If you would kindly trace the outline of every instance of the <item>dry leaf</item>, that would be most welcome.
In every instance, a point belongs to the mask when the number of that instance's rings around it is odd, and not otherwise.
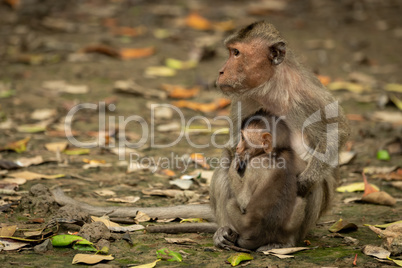
[[[135,266],[129,266],[132,268],[151,268],[155,267],[157,262],[162,260],[160,259],[159,259],[155,261],[154,262],[141,265]]]
[[[125,197],[120,197],[110,198],[105,201],[107,201],[111,202],[126,203],[134,203],[138,201],[139,199],[140,201],[140,197],[136,196],[127,196]]]
[[[355,231],[358,229],[357,225],[353,223],[349,223],[348,221],[345,221],[341,218],[329,228],[329,231],[333,233],[340,232],[346,232]]]
[[[53,117],[56,116],[57,112],[55,109],[37,109],[31,114],[31,118],[35,120],[45,120]]]
[[[365,175],[364,172],[362,174],[364,182],[365,187],[363,197],[371,193],[378,192],[379,192],[379,190],[371,186],[371,184],[369,184]]]
[[[198,244],[197,242],[191,239],[187,238],[165,238],[166,241],[171,244]]]
[[[273,13],[274,12],[282,12],[286,10],[288,5],[289,4],[285,1],[275,0],[265,0],[267,1],[263,1],[251,3],[247,9],[248,14],[253,15],[268,15]]]
[[[16,250],[28,245],[30,244],[28,243],[27,243],[11,240],[13,239],[0,238],[0,251],[4,250],[7,251]]]
[[[93,264],[106,260],[112,260],[115,258],[111,255],[98,255],[80,254],[76,254],[73,259],[72,264],[82,263],[89,264]]]
[[[134,225],[123,226],[109,227],[109,230],[115,232],[132,232],[142,230],[146,229],[145,228],[143,225],[137,224],[132,224]]]
[[[173,198],[177,196],[175,195],[179,195],[183,193],[181,190],[168,189],[164,190],[156,189],[143,189],[142,192],[144,194],[149,195],[164,196],[171,197]]]
[[[397,169],[398,167],[399,166],[385,167],[377,167],[372,166],[368,167],[365,167],[363,170],[364,173],[367,174],[371,175],[374,174],[386,174],[391,172]]]
[[[4,178],[6,179],[2,179],[1,182],[5,183],[14,184],[20,185],[25,184],[27,180],[23,178]]]
[[[119,51],[114,48],[110,46],[99,44],[97,45],[91,45],[83,48],[80,52],[89,53],[98,53],[113,57],[119,57],[120,55]]]
[[[4,151],[9,150],[14,151],[18,153],[22,153],[22,152],[26,151],[27,148],[26,148],[28,141],[29,143],[30,137],[26,137],[26,138],[7,144],[5,147],[1,148],[0,147],[0,151]]]
[[[27,171],[23,171],[23,172],[12,173],[8,176],[15,178],[22,178],[28,180],[42,179],[53,179],[65,177],[65,175],[64,174],[48,175],[31,172]]]
[[[130,27],[111,27],[112,28],[111,32],[115,35],[125,36],[134,37],[139,36],[144,34],[147,30],[144,26],[139,26],[134,28]],[[110,28],[110,24],[109,23],[109,26]],[[110,23],[112,22],[108,22]]]
[[[372,114],[372,119],[377,121],[381,121],[388,122],[393,124],[402,125],[402,113],[400,112],[381,111],[377,111]]]
[[[167,58],[165,61],[165,65],[170,68],[172,69],[181,70],[191,69],[196,67],[197,65],[197,61],[193,60],[183,61],[171,58]]]
[[[152,77],[171,77],[176,75],[176,70],[165,66],[149,66],[151,67],[147,67],[145,71],[145,76]]]
[[[176,180],[169,181],[170,186],[171,185],[174,185],[178,187],[183,190],[188,190],[192,186],[193,182],[192,180],[186,180],[178,179],[174,179]]]
[[[375,204],[390,206],[394,206],[396,203],[396,199],[387,193],[382,191],[378,191],[380,192],[373,192],[366,195],[365,193],[361,199],[362,201]]]
[[[121,49],[120,52],[120,57],[124,60],[134,59],[148,57],[154,54],[155,52],[155,48],[153,47],[148,47],[144,48],[129,48]]]
[[[326,86],[331,82],[331,78],[329,76],[317,75],[317,77],[321,83],[325,86]]]
[[[182,100],[174,102],[172,102],[172,105],[174,105],[180,108],[186,108],[191,109],[196,111],[207,112],[211,112],[224,108],[230,104],[230,100],[222,98],[221,98],[211,103],[201,103],[193,102]]]
[[[341,186],[337,188],[336,189],[337,192],[355,192],[364,191],[365,189],[365,184],[362,182],[358,183],[354,183],[343,186]],[[370,186],[379,191],[379,189],[376,185],[372,184],[370,184]]]
[[[380,259],[386,259],[390,256],[390,252],[385,249],[384,248],[371,245],[367,245],[363,247],[362,251],[364,254],[369,256],[373,256]]]
[[[197,13],[195,12],[193,12],[189,14],[185,20],[186,25],[194,29],[199,30],[208,30],[212,29],[212,23],[208,20]]]
[[[1,228],[0,229],[0,236],[5,236],[12,237],[17,229],[17,226],[15,225],[11,226],[4,226]],[[1,246],[0,248],[1,250]]]
[[[138,211],[136,216],[135,219],[138,222],[147,222],[151,220],[151,216],[150,218],[147,214],[140,211]]]
[[[356,156],[356,152],[348,151],[342,151],[341,153],[340,151],[339,158],[339,165],[345,165],[347,164]]]
[[[168,96],[172,98],[180,98],[182,99],[191,98],[199,94],[200,89],[197,87],[187,89],[183,87],[178,85],[162,84],[161,87],[164,90],[168,92]]]
[[[176,174],[173,170],[167,169],[161,169],[159,172],[159,174],[169,177],[175,177],[176,175]]]
[[[202,154],[194,153],[190,155],[191,160],[198,165],[199,165],[204,168],[206,169],[210,169],[210,167],[206,160],[206,159]]]
[[[91,219],[95,222],[103,222],[108,228],[111,227],[120,227],[120,225],[114,222],[110,221],[108,217],[101,217],[91,216]]]
[[[102,190],[97,190],[93,192],[97,194],[100,196],[115,196],[116,194],[115,192],[110,190],[104,189]]]
[[[313,248],[305,247],[293,247],[289,248],[281,248],[268,250],[263,252],[265,255],[272,254],[272,253],[275,254],[285,255],[295,253],[300,251],[312,249]]]
[[[45,144],[45,148],[49,151],[54,152],[60,152],[64,151],[67,147],[68,146],[68,142],[55,142],[53,143],[49,143]]]
[[[371,89],[367,87],[360,84],[350,82],[342,81],[338,81],[328,84],[327,88],[331,90],[347,90],[356,93],[360,94],[366,91],[370,91]]]
[[[37,157],[27,158],[21,158],[17,160],[16,161],[17,164],[23,167],[28,167],[32,165],[37,165],[41,164],[45,162],[42,157],[43,156],[35,156]]]

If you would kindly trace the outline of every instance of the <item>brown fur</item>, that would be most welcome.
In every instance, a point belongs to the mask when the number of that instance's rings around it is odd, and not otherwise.
[[[325,210],[329,207],[338,178],[339,166],[328,164],[337,161],[338,153],[341,146],[345,143],[349,133],[349,129],[341,108],[337,104],[331,105],[335,100],[314,75],[299,64],[290,50],[285,48],[286,42],[272,25],[265,22],[257,22],[240,30],[228,38],[225,42],[230,52],[229,59],[220,71],[217,83],[225,94],[232,98],[232,109],[231,116],[234,126],[239,126],[238,122],[261,110],[277,116],[283,116],[292,134],[290,144],[293,150],[303,157],[307,166],[297,179],[297,191],[305,206],[301,216],[304,220],[298,231],[301,240],[313,226]],[[231,194],[228,178],[229,167],[220,167],[215,171],[211,186],[211,203],[218,225],[222,228],[233,224],[226,210],[226,201],[230,200]],[[308,127],[301,133],[305,121],[318,110],[321,114],[321,120]],[[215,240],[222,245],[234,243],[224,238],[225,234],[218,230],[215,234]],[[222,157],[232,160],[235,150],[234,144],[229,148],[224,150]],[[338,123],[338,133],[330,133],[327,140],[327,126],[331,123]],[[328,151],[328,161],[324,162],[314,156]],[[338,117],[328,119],[324,116],[324,111],[328,114],[337,111]],[[301,145],[303,138],[308,147],[313,148],[313,152],[306,152]],[[241,102],[241,110],[237,111],[237,102]],[[233,133],[239,133],[239,129],[235,129]]]

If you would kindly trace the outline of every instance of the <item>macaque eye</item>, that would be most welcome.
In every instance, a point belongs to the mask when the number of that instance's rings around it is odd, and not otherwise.
[[[241,52],[237,49],[233,49],[234,56],[238,56],[240,53]]]

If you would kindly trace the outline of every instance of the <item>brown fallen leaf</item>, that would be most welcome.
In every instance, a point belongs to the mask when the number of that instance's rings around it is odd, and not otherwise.
[[[53,179],[65,177],[65,175],[64,174],[48,175],[37,173],[26,171],[22,171],[24,172],[18,172],[9,174],[8,176],[15,178],[22,178],[27,180],[44,179]]]
[[[185,21],[186,25],[194,29],[199,30],[211,30],[212,28],[212,23],[207,19],[203,17],[196,12],[192,12],[186,17]]]
[[[187,89],[183,87],[178,85],[162,84],[161,87],[164,90],[168,92],[168,96],[171,98],[185,99],[194,97],[194,96],[198,95],[200,90],[199,87],[195,87],[193,88]]]
[[[96,53],[103,54],[109,56],[118,58],[119,56],[120,58],[120,52],[116,49],[110,46],[105,45],[101,44],[96,44],[94,45],[90,45],[85,47],[80,50],[80,52],[89,53]]]
[[[28,141],[29,143],[30,137],[25,137],[27,138],[13,142],[12,142],[1,148],[0,147],[0,151],[14,151],[18,153],[22,153],[22,152],[26,151],[27,148],[26,148]]]
[[[362,174],[364,182],[365,188],[364,192],[363,197],[371,193],[378,192],[379,192],[379,190],[375,188],[370,184],[368,183],[365,173],[363,172]]]
[[[103,189],[100,190],[98,190],[94,191],[94,193],[100,196],[115,196],[116,194],[117,193],[111,190]]]
[[[394,206],[396,203],[396,199],[387,193],[383,191],[378,191],[380,192],[373,192],[362,196],[361,200],[365,202],[382,205],[390,206]]]
[[[207,162],[205,157],[201,154],[197,153],[194,153],[190,155],[190,159],[195,163],[198,165],[199,165],[205,169],[210,169],[210,165]]]
[[[32,165],[38,165],[43,163],[46,161],[41,157],[43,156],[38,155],[38,156],[30,158],[20,158],[17,160],[16,161],[17,164],[23,167],[28,167]]]
[[[159,189],[143,189],[141,192],[144,194],[148,195],[165,196],[174,198],[175,197],[183,193],[184,192],[180,190],[168,189],[163,190]]]
[[[165,238],[166,241],[171,244],[198,244],[197,242],[191,239],[187,238]]]
[[[15,225],[11,225],[13,226],[4,226],[1,228],[0,229],[0,236],[5,236],[12,237],[17,229],[17,226]]]
[[[212,112],[223,108],[229,105],[230,104],[230,100],[222,98],[221,98],[211,103],[200,103],[187,101],[183,100],[172,102],[172,106],[173,104],[179,108],[186,108],[191,109],[197,111],[206,112]]]
[[[137,36],[143,35],[147,30],[144,26],[140,26],[132,28],[133,27],[127,27],[123,26],[119,27],[113,27],[115,26],[110,27],[113,22],[111,21],[109,21],[109,26],[111,29],[112,34],[120,36],[136,37]]]
[[[391,253],[387,250],[381,247],[371,245],[367,245],[362,248],[362,252],[366,255],[371,256],[373,256],[380,259],[388,259]]]
[[[325,86],[326,86],[331,82],[331,78],[329,76],[317,75],[317,77],[321,83]]]
[[[153,219],[146,214],[146,213],[139,211],[138,210],[137,214],[134,219],[137,223],[142,222],[147,222]]]
[[[153,47],[147,47],[145,48],[127,48],[121,49],[119,53],[121,58],[121,59],[125,60],[141,58],[148,57],[154,54],[155,52],[155,48]]]
[[[82,263],[89,264],[93,264],[106,260],[112,260],[115,258],[111,255],[99,255],[81,254],[76,254],[73,259],[72,264]]]
[[[53,143],[49,143],[45,144],[45,148],[49,151],[54,152],[60,152],[64,151],[67,147],[68,146],[68,142],[55,142]]]

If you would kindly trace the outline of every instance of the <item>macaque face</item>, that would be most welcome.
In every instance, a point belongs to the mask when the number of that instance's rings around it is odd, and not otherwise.
[[[261,85],[265,82],[269,80],[273,73],[273,71],[269,57],[269,47],[261,40],[254,40],[246,43],[240,42],[229,44],[227,47],[229,51],[229,58],[219,72],[219,76],[217,80],[217,84],[224,93],[228,93],[235,92],[239,93],[245,90],[255,88]]]

